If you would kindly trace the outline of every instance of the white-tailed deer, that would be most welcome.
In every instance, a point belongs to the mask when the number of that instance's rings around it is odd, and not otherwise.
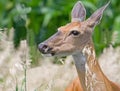
[[[79,83],[78,79],[75,79],[73,83],[65,90],[68,91],[120,91],[120,87],[119,87],[115,84],[109,80],[107,78],[103,73],[99,65],[97,60],[93,43],[92,38],[92,33],[94,29],[94,28],[100,21],[102,17],[103,13],[103,12],[108,5],[109,3],[105,5],[96,11],[86,20],[85,19],[86,15],[86,11],[84,7],[80,1],[78,1],[73,8],[72,13],[71,12],[72,17],[71,22],[66,25],[59,28],[58,27],[58,32],[51,37],[47,40],[39,44],[39,50],[44,54],[51,56],[63,56],[72,55],[74,59],[75,65],[77,70],[80,83]]]

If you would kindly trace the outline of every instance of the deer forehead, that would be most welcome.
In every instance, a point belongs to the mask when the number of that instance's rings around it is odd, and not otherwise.
[[[58,28],[58,31],[67,32],[71,31],[72,30],[78,30],[79,31],[80,26],[81,28],[81,22],[72,22],[64,26],[62,26]]]

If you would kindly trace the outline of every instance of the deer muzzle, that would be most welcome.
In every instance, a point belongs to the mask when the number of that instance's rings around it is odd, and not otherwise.
[[[44,43],[40,43],[38,46],[39,51],[43,54],[51,54],[51,56],[54,56],[55,53],[51,50],[54,49],[48,46],[48,45]]]

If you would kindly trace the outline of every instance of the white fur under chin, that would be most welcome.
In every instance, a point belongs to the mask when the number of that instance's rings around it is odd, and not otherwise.
[[[42,56],[47,57],[63,57],[68,56],[72,53],[57,53],[54,55],[53,56],[50,52],[49,54],[42,54]]]
[[[52,57],[52,54],[42,54],[42,56],[48,57]]]

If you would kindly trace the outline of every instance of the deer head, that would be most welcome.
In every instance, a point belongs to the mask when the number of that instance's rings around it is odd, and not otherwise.
[[[39,46],[38,46],[41,53],[46,54],[50,56],[62,56],[73,55],[79,52],[82,52],[83,48],[88,44],[91,43],[92,39],[92,33],[94,29],[94,28],[100,21],[102,17],[103,13],[103,12],[108,5],[109,4],[107,4],[94,12],[86,21],[85,19],[86,15],[86,11],[83,5],[79,0],[74,6],[71,13],[71,22],[63,26],[59,27],[57,33],[56,33],[51,37],[45,41],[39,44]]]

